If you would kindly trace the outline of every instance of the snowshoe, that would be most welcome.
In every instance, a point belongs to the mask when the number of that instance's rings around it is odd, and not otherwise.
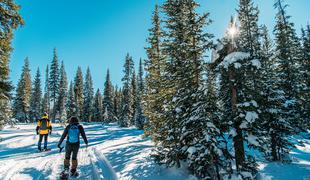
[[[70,177],[71,177],[75,178],[79,176],[79,173],[76,171],[70,173]]]
[[[67,180],[69,177],[69,172],[66,168],[66,170],[62,171],[60,175],[60,179],[63,180]]]
[[[51,148],[50,148],[43,149],[44,152],[49,151],[51,151]]]

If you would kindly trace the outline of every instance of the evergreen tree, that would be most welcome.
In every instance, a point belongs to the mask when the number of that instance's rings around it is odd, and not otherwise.
[[[259,54],[260,48],[259,37],[260,35],[258,25],[258,18],[259,12],[258,8],[254,6],[254,4],[252,0],[240,0],[239,3],[239,7],[238,12],[239,16],[238,16],[240,23],[239,35],[238,39],[239,39],[237,43],[240,48],[240,50],[244,52],[248,52],[253,56],[258,56]]]
[[[114,110],[114,114],[117,121],[120,117],[120,111],[121,107],[120,109],[121,101],[121,89],[120,91],[116,85],[115,90],[114,94],[115,94],[113,101]]]
[[[69,87],[68,96],[67,105],[66,103],[67,115],[67,119],[68,119],[73,116],[77,116],[77,104],[75,96],[74,86],[71,80]]]
[[[146,77],[145,78],[146,86],[145,93],[142,100],[146,102],[145,107],[145,114],[148,120],[148,122],[145,127],[145,133],[152,136],[153,140],[157,143],[162,139],[164,139],[164,133],[161,133],[162,128],[165,124],[164,111],[164,103],[166,100],[165,96],[168,89],[163,86],[165,77],[164,77],[166,70],[166,57],[164,53],[163,46],[163,35],[164,33],[161,29],[161,21],[159,15],[159,9],[156,4],[152,19],[152,28],[149,29],[149,35],[148,42],[149,46],[146,48],[148,59],[145,60]]]
[[[65,121],[67,118],[67,113],[66,108],[68,96],[68,84],[67,75],[65,69],[64,63],[62,62],[60,70],[60,74],[59,89],[59,95],[58,97],[56,109],[59,115],[59,120],[60,118],[61,122],[65,122]]]
[[[50,69],[50,76],[48,81],[49,81],[50,99],[50,100],[52,104],[52,110],[51,119],[52,121],[55,120],[57,111],[56,104],[57,98],[58,100],[59,92],[59,78],[60,76],[59,71],[58,56],[57,58],[56,48],[54,48],[53,53],[53,58]]]
[[[302,51],[303,57],[301,63],[300,71],[301,87],[300,97],[301,101],[301,119],[304,119],[305,125],[306,128],[310,129],[310,118],[309,120],[310,114],[310,101],[309,103],[310,95],[310,80],[306,77],[310,77],[310,25],[308,24],[305,30],[302,27],[302,39],[301,37],[302,43]]]
[[[278,90],[285,92],[283,96],[284,101],[279,109],[282,109],[283,114],[282,118],[293,126],[295,130],[302,128],[301,126],[300,111],[300,106],[299,99],[298,95],[300,90],[300,84],[301,80],[298,74],[298,70],[300,65],[301,55],[301,47],[297,36],[294,28],[294,24],[289,22],[289,17],[286,13],[285,9],[288,5],[283,5],[283,1],[277,0],[275,4],[275,7],[278,11],[276,15],[276,24],[274,30],[276,42],[276,63],[277,65],[275,69],[277,78],[277,86]]]
[[[135,125],[135,119],[137,111],[136,112],[137,104],[137,79],[136,74],[134,69],[133,72],[131,80],[131,87],[132,103],[132,111],[131,118],[129,124],[131,126]]]
[[[84,86],[83,80],[83,76],[82,72],[81,67],[78,67],[78,68],[75,79],[74,80],[74,97],[76,105],[76,116],[80,119],[84,118],[83,117],[83,113],[82,115],[83,109],[84,98],[83,91],[83,84]]]
[[[146,120],[145,119],[143,107],[142,100],[142,96],[144,93],[144,85],[143,72],[143,68],[142,61],[140,58],[139,65],[139,69],[137,79],[137,88],[136,103],[135,120],[135,125],[138,129],[142,129],[144,128],[144,124]]]
[[[42,108],[41,108],[42,110],[41,114],[46,113],[48,113],[49,115],[50,109],[50,95],[49,80],[49,66],[47,66],[46,69],[45,78],[45,82],[44,95],[42,101]]]
[[[192,159],[194,154],[191,153],[195,139],[193,139],[190,132],[196,133],[199,129],[190,117],[194,110],[192,105],[198,103],[199,95],[198,90],[202,82],[203,62],[203,54],[210,47],[211,43],[210,39],[212,35],[204,32],[204,27],[211,22],[208,18],[208,13],[201,15],[198,14],[196,10],[199,4],[194,1],[186,1],[180,0],[176,1],[172,0],[165,1],[163,8],[167,17],[165,22],[167,31],[166,33],[165,52],[168,56],[167,70],[165,86],[169,93],[164,95],[167,100],[165,104],[166,108],[165,117],[166,119],[163,133],[167,133],[166,137],[161,143],[160,152],[161,150],[160,156],[165,157],[165,162],[170,166],[180,166],[180,162],[184,160],[188,160]],[[200,162],[195,161],[193,165]]]
[[[21,122],[29,122],[29,118],[31,92],[32,88],[30,71],[29,66],[29,61],[27,57],[24,62],[24,67],[23,65],[22,73],[17,86],[16,93],[14,101],[14,107],[13,114],[14,112],[14,117]]]
[[[113,108],[113,91],[112,82],[111,84],[109,69],[107,71],[105,85],[104,85],[103,102],[103,106],[104,110],[103,112],[107,111],[107,119],[104,120],[107,122],[112,122],[115,118],[115,116]]]
[[[87,72],[85,78],[85,82],[83,92],[84,90],[84,99],[83,108],[83,112],[82,116],[84,121],[90,122],[92,118],[93,108],[93,98],[94,94],[93,83],[91,73],[89,68],[87,68]]]
[[[103,110],[102,100],[102,96],[99,89],[98,89],[95,95],[94,100],[93,112],[92,121],[97,121],[95,122],[102,121],[103,119],[103,114],[102,110]]]
[[[36,74],[36,75],[33,86],[32,91],[30,102],[30,118],[31,122],[35,122],[40,118],[41,112],[41,104],[42,98],[41,81],[41,77],[39,68],[38,67]]]
[[[132,108],[133,102],[133,96],[131,88],[131,80],[133,72],[134,67],[134,63],[131,56],[128,54],[127,53],[125,60],[124,68],[123,73],[124,71],[124,77],[122,78],[123,86],[123,94],[121,108],[121,117],[120,117],[118,122],[121,127],[125,127],[130,125],[130,120],[131,122],[133,112]]]
[[[11,92],[13,88],[9,79],[9,61],[10,55],[12,51],[11,42],[13,38],[13,30],[24,24],[24,22],[21,16],[18,12],[20,8],[13,0],[8,0],[1,2],[0,11],[0,55],[0,112],[0,131],[4,125],[4,124],[8,122],[11,116],[11,109],[10,104],[11,96]]]

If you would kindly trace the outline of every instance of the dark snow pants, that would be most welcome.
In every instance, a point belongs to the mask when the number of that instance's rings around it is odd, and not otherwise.
[[[80,144],[78,143],[71,143],[67,142],[66,144],[65,151],[66,151],[65,155],[65,159],[70,160],[71,158],[71,153],[72,155],[72,160],[77,160],[77,156],[80,146]]]
[[[44,136],[44,149],[48,149],[47,148],[48,134],[40,134],[39,136],[38,149],[41,149],[41,146],[43,138]]]

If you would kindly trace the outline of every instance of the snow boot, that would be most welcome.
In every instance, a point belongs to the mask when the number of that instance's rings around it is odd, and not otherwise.
[[[78,164],[77,160],[72,160],[71,172],[76,172]]]
[[[77,171],[77,167],[78,163],[77,160],[72,160],[71,172],[71,176],[76,177],[79,175]]]
[[[65,168],[64,171],[62,171],[60,175],[60,179],[65,180],[69,178],[69,169]]]
[[[64,169],[67,169],[68,170],[70,166],[70,160],[69,159],[65,159],[64,162]]]
[[[71,169],[70,174],[71,177],[78,177],[79,175],[79,174],[76,169]]]

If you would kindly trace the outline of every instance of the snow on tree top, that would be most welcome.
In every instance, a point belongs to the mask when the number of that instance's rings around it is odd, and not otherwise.
[[[256,112],[250,111],[248,112],[246,112],[246,117],[244,118],[248,121],[247,122],[251,123],[255,121],[257,118],[258,120],[258,114]]]
[[[251,60],[252,65],[256,67],[257,67],[257,69],[261,68],[261,62],[257,59],[253,59],[255,60]]]
[[[236,62],[236,61],[245,59],[250,57],[250,54],[249,53],[241,52],[234,52],[229,54],[228,54],[220,64],[220,66],[222,66],[227,69],[229,66],[230,65]],[[239,67],[237,64],[235,67]]]
[[[194,147],[189,147],[187,150],[187,151],[189,154],[193,154],[198,150]]]

